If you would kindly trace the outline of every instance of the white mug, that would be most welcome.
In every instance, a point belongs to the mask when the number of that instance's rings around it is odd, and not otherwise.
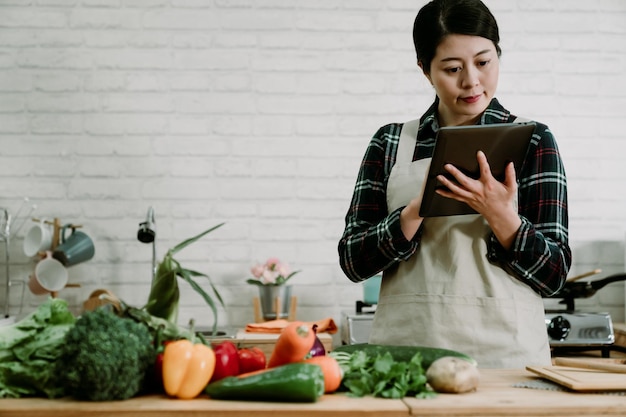
[[[51,251],[46,251],[46,257],[40,260],[36,265],[34,273],[30,276],[28,284],[29,288],[33,294],[41,295],[42,294],[59,291],[67,285],[68,279],[68,271],[62,263],[52,257]]]
[[[28,230],[25,235],[23,243],[23,250],[26,255],[30,257],[34,256],[39,252],[48,250],[52,246],[53,234],[51,226],[42,219]]]

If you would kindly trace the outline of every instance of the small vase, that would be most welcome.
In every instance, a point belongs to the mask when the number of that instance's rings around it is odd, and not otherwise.
[[[263,318],[266,320],[273,320],[281,318],[288,318],[291,300],[291,293],[292,285],[263,285],[258,287],[259,289],[259,296]],[[280,313],[277,317],[276,307],[278,297],[278,304],[280,308]]]

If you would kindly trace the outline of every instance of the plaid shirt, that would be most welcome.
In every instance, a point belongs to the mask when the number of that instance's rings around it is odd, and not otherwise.
[[[553,295],[562,288],[571,263],[571,253],[568,242],[567,184],[566,177],[555,139],[547,126],[537,123],[530,146],[529,152],[518,179],[518,212],[522,223],[511,248],[505,251],[492,232],[488,238],[488,257],[491,262],[498,265],[543,296]],[[350,206],[345,219],[345,229],[338,246],[341,267],[348,278],[355,282],[362,281],[414,255],[419,250],[421,228],[411,241],[406,240],[400,228],[400,208],[388,214],[386,199],[386,189],[388,178],[395,161],[402,124],[394,123],[380,128],[370,142],[360,168]],[[436,116],[437,100],[421,118],[413,160],[431,158],[439,125]],[[494,98],[480,118],[479,124],[489,124],[513,122],[516,118]]]

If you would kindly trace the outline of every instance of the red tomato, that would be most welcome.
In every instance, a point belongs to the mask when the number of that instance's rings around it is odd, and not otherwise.
[[[250,348],[243,348],[238,350],[239,361],[240,373],[244,373],[251,372],[259,370],[266,368],[266,358],[264,352],[260,348],[256,347]]]
[[[214,382],[228,376],[237,376],[240,372],[239,362],[237,348],[235,344],[229,341],[225,341],[214,345],[212,347],[216,357],[215,369],[210,382]]]

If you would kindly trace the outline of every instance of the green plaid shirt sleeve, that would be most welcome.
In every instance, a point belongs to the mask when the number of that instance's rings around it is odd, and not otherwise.
[[[519,181],[518,209],[522,225],[519,229],[512,248],[507,251],[503,249],[493,234],[488,241],[488,256],[491,262],[497,264],[541,294],[548,296],[557,292],[563,285],[571,263],[571,253],[568,242],[567,186],[565,173],[554,137],[546,126],[538,123],[531,144],[531,149],[522,169]],[[379,129],[369,143],[359,171],[351,202],[345,218],[345,229],[338,246],[341,267],[348,278],[356,282],[364,280],[414,255],[419,256],[420,231],[408,242],[400,229],[400,209],[387,213],[386,196],[386,187],[389,174],[394,163],[402,124],[389,124]],[[421,118],[418,139],[413,160],[431,157],[436,135],[436,101]],[[515,118],[494,99],[481,118],[480,124],[512,122]]]
[[[522,223],[514,241],[513,246],[509,251],[504,251],[493,234],[490,239],[489,259],[498,264],[543,295],[550,296],[559,291],[563,285],[571,263],[571,252],[568,242],[567,182],[564,168],[555,139],[547,126],[538,123],[531,142],[530,152],[523,166],[518,188],[519,200],[518,209]]]

